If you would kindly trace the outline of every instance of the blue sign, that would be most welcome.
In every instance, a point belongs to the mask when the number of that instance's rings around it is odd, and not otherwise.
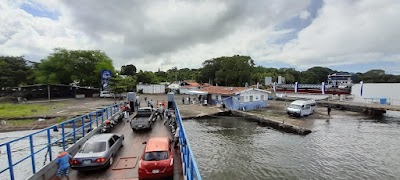
[[[102,70],[101,73],[101,77],[102,91],[109,91],[109,82],[112,76],[112,75],[111,71],[107,70]]]

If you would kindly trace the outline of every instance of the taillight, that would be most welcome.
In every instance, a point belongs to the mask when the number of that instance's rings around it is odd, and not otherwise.
[[[173,158],[171,158],[170,162],[170,166],[174,165],[173,164]]]
[[[110,120],[106,120],[105,123],[106,124],[110,124]]]
[[[107,160],[104,158],[99,158],[94,161],[98,163],[104,162]]]
[[[77,160],[72,160],[72,164],[75,165],[79,164],[81,163]]]

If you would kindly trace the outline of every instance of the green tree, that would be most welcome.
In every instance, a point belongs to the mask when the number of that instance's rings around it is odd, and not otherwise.
[[[8,56],[0,56],[0,89],[8,87],[14,87],[25,84],[29,84],[33,82],[32,81],[33,72],[31,67],[27,66],[26,61],[22,56],[18,57]]]
[[[41,83],[52,83],[69,84],[75,82],[80,86],[84,86],[99,87],[101,75],[101,70],[110,70],[115,74],[114,68],[112,64],[112,61],[104,52],[96,50],[69,50],[60,48],[56,48],[54,52],[45,59],[41,61],[35,73],[36,78],[36,82]]]
[[[146,84],[155,84],[160,83],[156,75],[152,72],[148,71],[143,71],[141,69],[137,75],[137,82],[140,82]]]
[[[137,77],[135,76],[129,76],[125,78],[124,77],[124,82],[126,86],[128,92],[132,92],[136,90],[137,81]]]
[[[121,75],[125,75],[132,76],[136,74],[136,66],[135,66],[131,64],[124,66],[121,67]]]
[[[223,57],[215,58],[211,60],[208,60],[203,63],[203,67],[201,71],[199,80],[203,82],[210,82],[214,84],[222,85],[227,86],[244,86],[246,82],[250,83],[252,78],[251,70],[254,66],[254,61],[248,56],[242,56],[236,55],[231,57]]]
[[[116,97],[116,95],[120,95],[122,93],[127,91],[127,85],[125,80],[120,76],[115,76],[110,79],[110,85],[109,83],[110,89],[110,90],[113,94],[114,92],[114,100]]]

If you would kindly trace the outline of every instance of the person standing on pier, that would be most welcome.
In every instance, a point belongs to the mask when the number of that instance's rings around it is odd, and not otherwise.
[[[330,116],[331,108],[329,105],[327,109],[328,115],[329,116]]]
[[[55,160],[58,165],[58,170],[56,175],[58,179],[60,179],[64,176],[66,176],[67,180],[69,180],[69,161],[72,160],[72,156],[68,153],[64,151],[61,151],[57,157],[57,159]]]

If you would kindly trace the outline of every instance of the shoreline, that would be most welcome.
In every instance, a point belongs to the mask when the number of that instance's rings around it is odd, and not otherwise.
[[[323,119],[327,120],[331,119],[325,114],[325,109],[321,107],[317,109],[316,113],[307,117],[297,118],[288,116],[284,108],[289,103],[286,101],[277,101],[271,100],[267,102],[269,107],[258,110],[248,112],[236,111],[232,111],[215,106],[204,106],[197,104],[178,104],[182,120],[211,118],[217,116],[229,116],[233,115],[247,118],[257,122],[262,126],[267,126],[279,131],[302,135],[306,135],[312,132],[314,121]],[[60,123],[52,119],[50,119],[45,121],[22,125],[16,126],[0,124],[0,133],[16,131],[33,130],[51,127]],[[354,113],[345,111],[333,110],[331,114],[354,114]],[[93,126],[96,126],[96,122],[94,122]],[[86,122],[90,122],[87,119]]]

